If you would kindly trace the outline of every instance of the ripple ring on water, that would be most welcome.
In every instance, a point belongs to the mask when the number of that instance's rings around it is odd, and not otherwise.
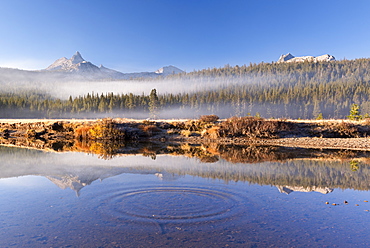
[[[117,192],[109,197],[107,204],[110,209],[116,217],[140,220],[173,221],[189,221],[193,220],[200,221],[204,221],[215,218],[220,219],[225,218],[230,215],[237,204],[234,197],[231,194],[213,189],[182,187],[155,187],[136,190],[125,190]]]

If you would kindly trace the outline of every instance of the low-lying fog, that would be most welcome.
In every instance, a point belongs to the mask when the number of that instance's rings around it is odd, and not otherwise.
[[[173,94],[185,92],[194,92],[206,89],[211,89],[226,84],[222,81],[215,81],[213,85],[210,85],[200,80],[193,81],[189,80],[179,80],[161,81],[157,80],[153,81],[146,81],[126,80],[124,81],[120,81],[98,82],[94,81],[86,82],[70,82],[62,83],[53,88],[50,89],[49,93],[56,97],[65,99],[72,95],[72,97],[84,95],[92,92],[100,94],[105,93],[123,94],[132,93],[138,95],[145,94],[143,95],[148,95],[152,89],[156,89],[158,94],[173,93]]]
[[[53,97],[67,100],[69,96],[75,97],[84,96],[88,94],[104,94],[108,93],[121,94],[149,95],[152,89],[156,89],[158,95],[165,94],[192,93],[207,90],[214,90],[233,85],[282,85],[284,75],[274,75],[272,76],[238,77],[222,77],[212,78],[208,77],[187,79],[173,79],[169,78],[161,79],[137,80],[88,81],[69,81],[61,79],[50,78],[50,82],[44,77],[42,81],[38,81],[33,78],[15,78],[9,77],[9,80],[5,81],[1,77],[0,84],[0,92],[8,92],[17,93],[30,91],[50,95]],[[264,104],[260,105],[245,102],[241,105],[236,103],[234,104],[200,106],[196,108],[190,108],[182,106],[171,106],[162,108],[157,116],[160,118],[196,118],[202,115],[211,114],[215,114],[222,118],[227,118],[233,116],[260,115],[266,118],[274,117],[277,118],[311,118],[313,113],[312,106],[307,106],[303,112],[297,112],[296,107],[280,106],[277,104]],[[136,118],[149,118],[149,112],[143,112],[124,110],[117,112],[114,110],[111,112],[95,113],[65,113],[64,117],[87,118],[119,117]],[[338,113],[334,113],[331,109],[328,113],[325,109],[319,111],[327,118],[337,117]]]
[[[74,97],[81,96],[94,92],[99,94],[104,93],[125,94],[130,93],[142,95],[143,94],[148,95],[152,89],[156,89],[158,94],[173,93],[173,94],[182,93],[189,93],[204,90],[210,90],[234,84],[247,84],[256,83],[260,84],[272,80],[266,80],[263,78],[258,78],[254,77],[253,79],[247,77],[239,78],[225,77],[209,78],[209,77],[190,79],[164,79],[142,80],[123,80],[101,81],[87,81],[80,80],[72,81],[67,79],[51,77],[49,78],[45,77],[41,78],[33,77],[5,77],[2,74],[0,81],[1,91],[12,92],[16,93],[22,91],[34,91],[42,93],[46,93],[57,98],[66,99],[70,96]]]

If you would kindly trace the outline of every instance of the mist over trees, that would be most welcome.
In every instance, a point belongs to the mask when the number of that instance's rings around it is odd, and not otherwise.
[[[149,80],[154,86],[156,82],[167,83],[197,81],[200,86],[199,90],[190,92],[185,90],[181,93],[162,93],[154,89],[146,94],[85,93],[86,95],[64,99],[58,99],[49,95],[32,92],[15,93],[0,93],[0,118],[43,117],[47,118],[68,117],[102,117],[107,116],[136,117],[191,118],[206,114],[216,114],[222,118],[233,116],[260,115],[266,118],[306,118],[311,119],[320,116],[324,118],[347,118],[353,103],[358,105],[363,116],[370,112],[370,59],[357,59],[326,62],[280,63],[264,63],[239,66],[227,66],[220,68],[212,68],[160,78]],[[212,88],[214,82],[218,83]]]

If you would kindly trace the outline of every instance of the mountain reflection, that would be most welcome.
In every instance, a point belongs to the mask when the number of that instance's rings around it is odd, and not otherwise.
[[[369,152],[340,150],[296,149],[282,147],[252,146],[240,146],[209,144],[184,144],[178,145],[162,143],[130,144],[114,144],[110,145],[96,144],[75,144],[67,149],[62,146],[56,146],[60,152],[47,152],[39,150],[0,146],[0,153],[2,160],[0,167],[0,178],[16,177],[30,175],[44,176],[61,188],[70,188],[78,194],[82,188],[97,180],[101,180],[124,173],[149,174],[157,176],[159,180],[174,180],[185,175],[222,180],[226,182],[239,181],[262,185],[269,185],[276,186],[280,192],[288,194],[294,191],[307,192],[316,191],[324,194],[332,192],[334,188],[364,190],[370,190],[370,179]],[[101,159],[97,159],[96,154]]]

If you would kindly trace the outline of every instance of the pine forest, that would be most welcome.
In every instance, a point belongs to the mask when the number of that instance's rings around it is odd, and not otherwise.
[[[212,68],[169,76],[162,78],[150,79],[152,83],[159,81],[169,84],[173,82],[194,80],[205,86],[196,91],[177,93],[162,93],[153,88],[149,93],[137,95],[132,93],[118,94],[102,92],[98,93],[91,92],[81,96],[59,99],[43,93],[33,91],[23,92],[6,92],[0,93],[0,117],[5,118],[59,118],[104,117],[108,116],[117,117],[188,118],[195,118],[205,114],[215,114],[223,118],[252,115],[267,118],[299,118],[303,119],[326,118],[347,118],[353,104],[357,104],[362,115],[367,117],[370,112],[370,59],[357,59],[326,62],[278,63],[265,63],[236,66],[227,65],[221,68]],[[217,87],[212,87],[213,82],[217,82]],[[136,79],[139,85],[140,80]]]

